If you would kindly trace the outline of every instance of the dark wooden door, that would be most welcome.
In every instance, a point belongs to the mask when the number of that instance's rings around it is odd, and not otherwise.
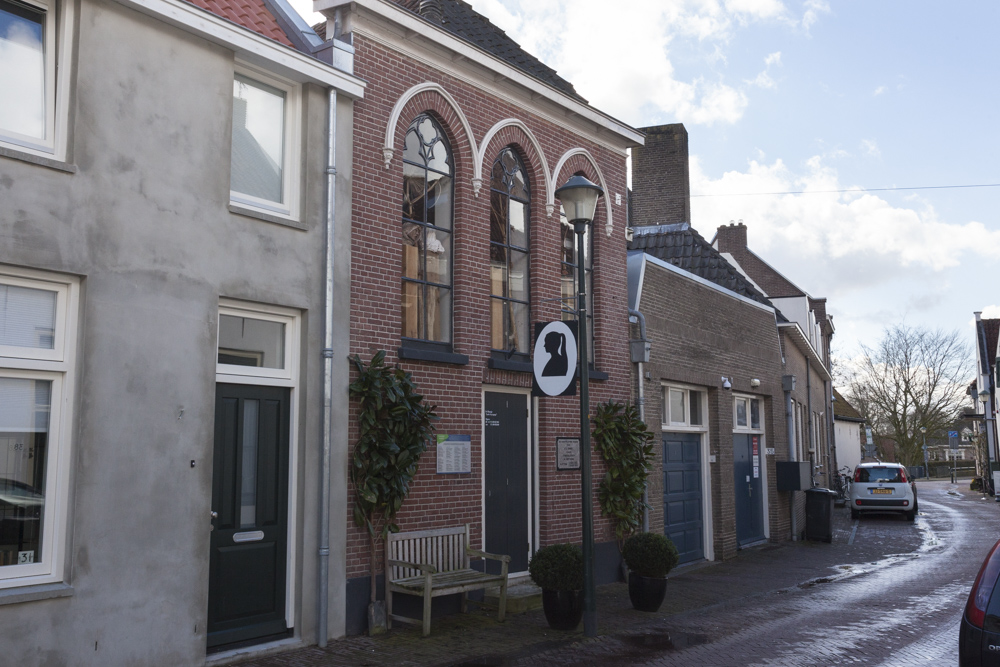
[[[511,555],[510,572],[527,571],[529,553],[529,483],[527,395],[487,392],[485,396],[485,547],[487,552]],[[500,564],[495,561],[487,561],[487,571],[500,573]]]
[[[213,479],[213,529],[211,537],[209,588],[208,648],[283,634],[288,630],[285,619],[289,422],[289,389],[218,383],[216,400],[215,441]]]
[[[764,539],[763,516],[762,479],[761,464],[763,457],[760,450],[760,435],[734,434],[734,486],[737,544],[741,546],[759,541]]]
[[[703,535],[701,446],[699,434],[681,433],[664,433],[663,438],[664,514],[664,533],[677,547],[680,564],[704,558]]]

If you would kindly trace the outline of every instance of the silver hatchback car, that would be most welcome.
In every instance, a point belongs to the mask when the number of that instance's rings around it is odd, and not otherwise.
[[[914,521],[917,510],[917,500],[915,484],[908,479],[905,467],[897,463],[872,462],[861,464],[856,468],[850,494],[851,519],[858,519],[862,512],[902,512],[908,521]]]

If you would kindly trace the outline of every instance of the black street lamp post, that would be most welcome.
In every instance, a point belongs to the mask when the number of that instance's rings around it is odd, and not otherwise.
[[[561,201],[568,220],[573,224],[577,239],[577,305],[580,394],[580,428],[582,505],[582,530],[584,570],[584,636],[595,637],[597,633],[592,500],[591,447],[589,409],[589,366],[586,297],[585,234],[594,217],[598,198],[603,195],[603,189],[582,176],[574,175],[553,194]]]

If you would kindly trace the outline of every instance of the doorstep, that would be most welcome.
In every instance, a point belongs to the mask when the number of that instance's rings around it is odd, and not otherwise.
[[[506,612],[510,614],[518,614],[542,608],[542,590],[528,580],[524,580],[517,583],[508,584],[507,595]],[[500,589],[497,587],[485,590],[484,602],[494,605],[499,604]]]

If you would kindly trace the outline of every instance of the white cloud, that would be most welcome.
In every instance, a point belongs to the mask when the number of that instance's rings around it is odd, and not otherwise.
[[[769,54],[765,59],[765,64],[768,68],[773,65],[781,65],[781,52],[779,51]]]
[[[766,71],[762,71],[754,79],[746,81],[749,84],[764,89],[774,89],[778,86],[775,82]]]
[[[873,96],[878,96],[886,92],[887,90],[886,86],[882,85],[878,86],[873,93]]]
[[[881,157],[881,152],[876,141],[872,139],[862,139],[860,143],[860,147],[863,154],[872,157]]]
[[[806,11],[804,12],[801,24],[804,30],[808,32],[813,25],[818,22],[820,14],[830,13],[830,8],[825,0],[807,0],[804,4]]]
[[[981,317],[984,319],[993,319],[1000,318],[1000,305],[994,305],[996,304],[983,307]],[[969,322],[974,325],[975,319],[974,316]]]

